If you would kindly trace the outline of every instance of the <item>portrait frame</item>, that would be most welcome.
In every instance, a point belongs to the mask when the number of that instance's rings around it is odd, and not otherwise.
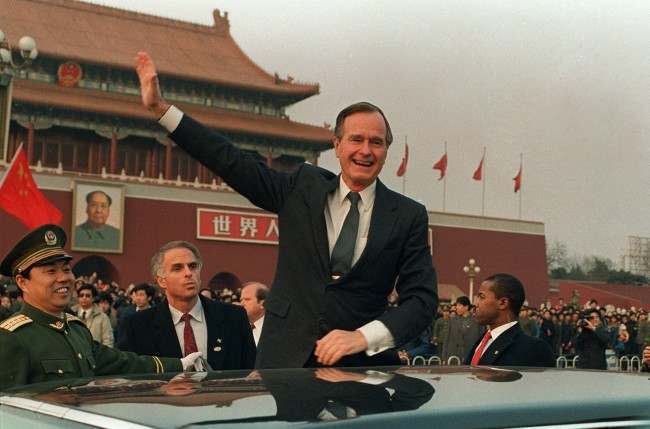
[[[71,239],[70,243],[72,251],[80,251],[98,253],[114,253],[119,254],[123,253],[124,204],[125,187],[121,184],[110,184],[103,182],[77,180],[73,182],[73,201],[71,219]],[[96,192],[105,194],[110,198],[109,213],[103,221],[103,226],[97,232],[89,227],[91,223],[88,209],[87,196]],[[106,239],[106,243],[101,242]]]

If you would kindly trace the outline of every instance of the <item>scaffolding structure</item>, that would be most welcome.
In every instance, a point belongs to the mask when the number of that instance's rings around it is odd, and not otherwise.
[[[650,279],[650,237],[628,236],[628,239],[626,252],[623,256],[623,265],[625,270],[637,275],[642,275]]]

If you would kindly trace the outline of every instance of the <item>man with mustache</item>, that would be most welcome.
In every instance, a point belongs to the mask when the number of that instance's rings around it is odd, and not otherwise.
[[[255,346],[250,326],[245,312],[241,307],[209,300],[200,295],[201,283],[200,274],[203,263],[199,250],[191,243],[184,241],[172,241],[162,246],[152,257],[150,266],[152,275],[159,286],[165,292],[166,300],[155,307],[135,313],[124,321],[124,330],[117,347],[121,349],[146,354],[154,353],[166,357],[182,357],[198,351],[205,357],[213,370],[253,368],[255,358]]]
[[[143,104],[170,133],[171,139],[255,205],[278,215],[280,232],[278,262],[272,287],[265,304],[265,320],[258,346],[257,368],[268,368],[330,365],[349,366],[400,365],[395,347],[404,344],[422,332],[432,321],[438,301],[436,277],[428,244],[428,215],[424,206],[387,188],[378,178],[387,157],[392,135],[388,121],[381,109],[368,102],[355,103],[342,110],[337,116],[333,144],[341,169],[340,175],[315,166],[303,164],[291,173],[275,171],[239,149],[223,136],[201,125],[162,98],[155,66],[147,53],[141,51],[135,59]],[[399,296],[399,307],[387,312],[387,298],[395,287]]]
[[[73,285],[75,279],[70,264],[72,257],[65,252],[64,248],[67,238],[64,230],[55,225],[44,225],[29,233],[17,243],[0,264],[0,275],[13,276],[24,297],[24,304],[19,312],[0,324],[0,390],[19,385],[102,375],[134,373],[162,373],[189,369],[201,354],[195,352],[182,359],[166,358],[154,356],[138,356],[133,353],[122,352],[93,341],[91,333],[81,319],[64,312],[70,301]]]

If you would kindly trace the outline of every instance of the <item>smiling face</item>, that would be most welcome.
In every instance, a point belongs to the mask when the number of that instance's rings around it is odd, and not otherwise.
[[[58,317],[64,311],[70,300],[74,278],[69,261],[59,261],[49,265],[32,267],[28,278],[19,274],[15,278],[18,285],[22,291],[25,302],[45,312]]]
[[[371,184],[377,178],[386,160],[388,147],[386,140],[386,128],[384,120],[381,114],[377,112],[357,112],[346,117],[343,124],[343,131],[341,137],[334,138],[334,144],[336,155],[339,160],[344,181],[351,191],[361,191]]]
[[[164,289],[168,300],[171,305],[177,308],[175,304],[177,301],[188,302],[193,302],[197,299],[200,287],[200,272],[201,266],[193,252],[186,248],[174,248],[165,252],[162,265],[162,272],[157,277],[157,281],[160,287]]]

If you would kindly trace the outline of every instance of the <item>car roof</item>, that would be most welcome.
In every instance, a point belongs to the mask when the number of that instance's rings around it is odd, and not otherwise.
[[[622,419],[629,423],[639,419],[650,427],[650,381],[647,374],[558,369],[466,367],[392,367],[388,368],[339,368],[266,370],[254,371],[226,371],[156,375],[116,376],[23,386],[4,393],[1,399],[3,415],[9,409],[35,411],[49,409],[51,415],[93,424],[99,427],[117,427],[116,422],[129,422],[140,427],[240,427],[264,423],[266,427],[309,426],[334,420],[354,426],[367,427],[408,424],[409,428],[428,427],[444,428],[545,426]]]

